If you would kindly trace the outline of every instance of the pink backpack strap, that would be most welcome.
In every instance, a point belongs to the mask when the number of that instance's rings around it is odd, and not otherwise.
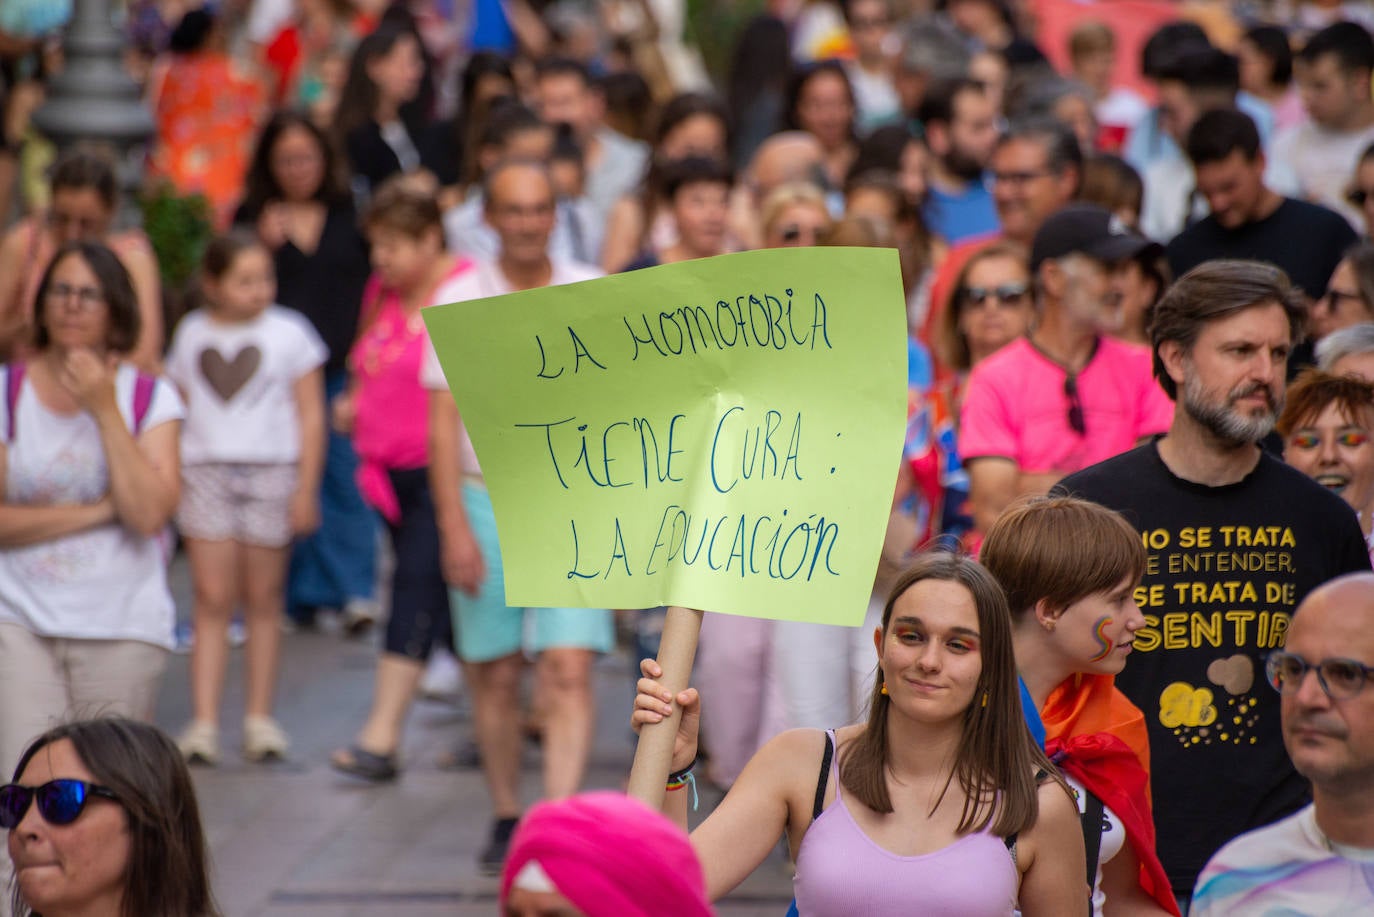
[[[141,432],[150,407],[156,383],[156,378],[139,372],[136,378],[133,396],[133,433],[136,438]]]
[[[25,373],[25,366],[23,362],[16,361],[6,364],[4,368],[6,388],[7,423],[5,440],[7,444],[13,441],[16,429],[16,416],[19,398]]]

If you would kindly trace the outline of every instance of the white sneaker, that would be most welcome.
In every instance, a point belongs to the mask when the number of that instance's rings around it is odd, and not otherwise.
[[[273,759],[284,759],[289,746],[289,739],[283,729],[273,718],[265,716],[245,716],[243,726],[243,755],[247,760],[257,762]]]
[[[213,724],[194,720],[183,730],[177,741],[178,748],[188,763],[199,763],[213,766],[219,764],[219,748],[217,727]]]
[[[371,599],[349,599],[341,613],[341,620],[344,632],[348,637],[357,638],[366,635],[377,622],[379,616],[377,603]]]
[[[455,656],[446,650],[436,648],[431,652],[426,668],[419,685],[419,691],[423,697],[434,700],[453,701],[461,695],[463,685],[460,666]]]

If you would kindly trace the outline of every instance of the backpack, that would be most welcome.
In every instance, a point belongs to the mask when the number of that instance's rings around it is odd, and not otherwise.
[[[13,362],[5,365],[4,370],[6,389],[7,424],[5,434],[5,444],[13,442],[16,431],[16,414],[19,397],[26,370],[25,364],[21,362]],[[136,378],[133,396],[133,434],[136,438],[141,432],[151,405],[156,379],[140,372]]]

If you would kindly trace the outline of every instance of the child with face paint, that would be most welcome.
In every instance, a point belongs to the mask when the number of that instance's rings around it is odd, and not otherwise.
[[[1107,917],[1122,913],[1163,915],[1180,913],[1156,854],[1149,788],[1149,748],[1143,714],[1114,687],[1114,676],[1125,668],[1136,634],[1146,623],[1133,595],[1145,570],[1146,554],[1138,534],[1120,515],[1092,502],[1060,497],[1031,499],[1007,510],[989,530],[979,558],[1005,590],[1013,620],[1013,649],[1022,684],[1046,728],[1046,749],[1077,791],[1080,812],[1101,814],[1083,818],[1094,916]]]

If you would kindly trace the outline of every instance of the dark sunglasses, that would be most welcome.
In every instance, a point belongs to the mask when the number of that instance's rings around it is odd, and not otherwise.
[[[1081,436],[1086,435],[1086,429],[1084,411],[1080,397],[1075,375],[1071,374],[1066,376],[1064,387],[1064,393],[1069,402],[1067,417],[1069,425],[1074,432]]]
[[[1029,284],[1017,282],[998,285],[994,287],[965,287],[962,293],[962,297],[967,304],[976,307],[981,307],[988,299],[994,299],[998,302],[1009,305],[1019,305],[1023,302],[1029,291]]]
[[[1354,188],[1347,192],[1346,199],[1349,203],[1356,207],[1363,207],[1367,200],[1374,196],[1374,189]]]
[[[813,245],[819,237],[819,230],[812,228],[804,228],[797,225],[793,224],[782,228],[780,235],[781,240],[789,244],[799,242],[805,233],[810,239]]]
[[[19,825],[33,800],[37,800],[39,813],[48,824],[61,826],[70,824],[78,818],[91,797],[98,796],[117,801],[117,796],[108,788],[75,779],[56,779],[36,787],[8,784],[0,788],[0,828],[12,830]]]

